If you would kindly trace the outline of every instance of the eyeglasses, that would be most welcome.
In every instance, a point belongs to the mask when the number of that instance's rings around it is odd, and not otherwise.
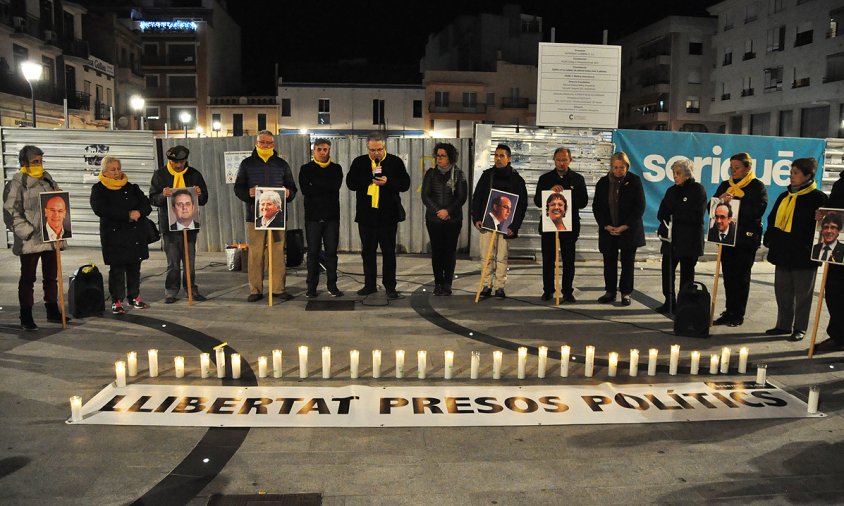
[[[193,206],[193,203],[191,202],[183,202],[179,203],[174,203],[174,207],[179,208],[189,208]]]
[[[440,158],[448,158],[448,155],[442,154],[438,154],[434,156],[439,159]]]
[[[40,160],[31,160],[27,162],[28,167],[29,166],[42,166],[43,164],[44,163]]]
[[[274,141],[273,140],[267,141],[258,140],[257,143],[259,145],[271,146],[274,145]]]

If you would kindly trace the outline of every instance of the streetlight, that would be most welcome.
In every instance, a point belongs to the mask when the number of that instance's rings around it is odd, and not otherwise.
[[[41,77],[43,69],[43,65],[30,61],[24,61],[20,66],[24,77],[27,81],[30,87],[32,99],[32,124],[33,128],[36,127],[36,106],[33,83],[39,81]]]
[[[138,95],[132,95],[129,100],[130,102],[130,106],[139,116],[139,129],[142,130],[144,129],[143,119],[144,117],[143,111],[145,104],[145,99]]]
[[[212,122],[212,129],[215,133],[215,136],[219,137],[219,133],[221,129],[221,122],[218,120],[216,120]]]
[[[184,129],[184,135],[187,140],[188,137],[188,123],[190,122],[191,118],[192,117],[190,113],[186,111],[182,111],[180,114],[179,118],[183,125]]]

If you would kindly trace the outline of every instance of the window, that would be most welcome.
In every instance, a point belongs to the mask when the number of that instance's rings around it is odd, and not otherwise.
[[[788,109],[786,110],[781,110],[779,113],[778,136],[793,136],[792,128],[793,118],[793,110]]]
[[[779,12],[783,10],[783,0],[769,0],[769,13],[773,14]]]
[[[746,77],[748,78],[743,78],[742,83],[742,89],[741,96],[743,97],[750,96],[754,95],[754,90],[752,87],[752,82],[751,77]]]
[[[291,98],[281,98],[281,117],[291,117]]]
[[[804,73],[798,74],[798,70],[796,66],[793,69],[793,77],[792,88],[798,88],[808,86],[810,85],[810,77]]]
[[[168,64],[173,65],[196,65],[196,56],[195,45],[192,43],[167,43],[168,59]]]
[[[263,113],[258,113],[257,118],[257,127],[258,131],[266,130],[267,128],[267,114]]]
[[[477,104],[477,92],[463,92],[463,107],[468,109],[472,109],[476,108]]]
[[[813,31],[812,27],[811,22],[800,22],[797,27],[797,31],[795,39],[794,47],[798,47],[812,43],[813,39]]]
[[[55,63],[53,59],[42,55],[42,59],[43,71],[42,75],[41,82],[46,83],[49,87],[53,88],[55,81]]]
[[[844,80],[844,52],[843,52],[826,56],[826,71],[823,80],[825,82],[831,82]]]
[[[764,77],[765,81],[764,88],[765,93],[778,91],[782,91],[783,70],[783,66],[772,68],[766,68],[764,71]]]
[[[745,52],[743,58],[744,61],[752,59],[756,57],[753,47],[753,39],[746,39],[745,46]]]
[[[449,107],[449,92],[443,91],[435,91],[435,107]]]
[[[160,117],[160,108],[157,106],[149,106],[145,108],[145,112],[144,113],[146,118],[151,119],[159,119]]]
[[[785,26],[781,26],[772,28],[767,31],[767,52],[770,53],[784,50],[785,34]]]
[[[113,105],[113,91],[111,88],[107,88],[106,91],[106,105],[111,106]]]
[[[731,94],[727,91],[726,83],[721,83],[721,92],[722,90],[721,96],[721,100],[724,101],[728,100],[731,98]]]
[[[196,76],[191,74],[192,75],[169,75],[168,79],[169,97],[178,98],[194,98],[197,96],[196,87]]]
[[[486,106],[491,107],[495,105],[495,93],[493,92],[488,92],[486,95]]]
[[[727,66],[731,64],[732,62],[732,50],[729,46],[724,49],[724,55],[723,62],[722,66]]]
[[[689,44],[689,48],[688,55],[702,55],[703,45],[701,41],[690,40]]]
[[[86,95],[90,96],[91,92],[91,84],[93,84],[89,81],[85,80],[83,82],[83,91]]]
[[[153,65],[162,63],[159,60],[159,45],[156,43],[143,43],[143,53],[142,62],[145,64],[151,64]]]
[[[145,75],[145,87],[148,89],[154,89],[159,87],[159,75],[155,74],[151,75]]]
[[[189,129],[193,129],[196,124],[197,114],[196,107],[188,106],[175,106],[171,107],[168,107],[168,118],[169,127],[174,128],[174,127],[181,128],[187,127]],[[182,123],[181,118],[181,112],[187,112],[190,116],[188,123]]]
[[[28,48],[15,44],[13,44],[13,55],[14,65],[13,72],[17,73],[22,72],[20,68],[21,63],[28,60]]]
[[[733,27],[733,22],[732,20],[729,12],[724,12],[722,16],[722,21],[723,31],[727,31],[732,29]]]
[[[232,129],[232,135],[237,137],[238,136],[243,136],[244,132],[243,125],[243,114],[235,113],[233,114]]]
[[[413,106],[412,115],[413,118],[423,118],[423,100],[413,100],[412,108]]]
[[[327,125],[331,123],[330,116],[330,99],[318,99],[318,116],[317,123],[320,125]]]
[[[694,67],[689,69],[688,74],[688,84],[701,84],[701,69],[698,67]]]
[[[685,109],[687,113],[700,113],[700,101],[699,96],[687,96],[685,105]]]
[[[385,125],[385,101],[381,99],[373,99],[373,125]]]
[[[212,121],[211,125],[213,130],[215,126],[215,125],[219,123],[220,127],[222,126],[221,115],[221,113],[213,113],[212,116]]]
[[[754,3],[749,3],[745,9],[745,24],[755,21],[758,17],[757,12],[757,5]]]

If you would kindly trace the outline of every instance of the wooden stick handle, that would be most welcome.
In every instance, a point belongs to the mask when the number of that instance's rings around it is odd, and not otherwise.
[[[555,233],[555,283],[554,281],[556,296],[556,305],[559,306],[560,304],[560,294],[561,290],[560,269],[561,256],[560,247],[560,233],[558,229]]]
[[[187,284],[188,302],[191,306],[193,302],[192,293],[192,284],[190,264],[189,250],[188,245],[188,230],[183,228],[183,243],[184,249],[185,267],[185,271],[187,280]]]
[[[65,306],[63,282],[62,264],[60,250],[61,240],[56,242],[57,275],[58,282],[59,304],[61,315],[63,329],[67,328],[67,323],[65,311]]]
[[[483,283],[489,266],[494,245],[495,245],[499,235],[495,232],[487,232],[494,234],[490,241],[480,279],[478,288],[475,299],[475,303],[479,302],[481,292],[483,289]]]
[[[272,270],[273,261],[272,255],[273,243],[272,232],[269,228],[267,231],[267,239],[266,239],[268,254],[268,282],[269,290],[268,305],[271,307],[273,304],[273,289],[272,291],[273,283],[273,268]],[[262,270],[263,272],[263,265]]]
[[[723,244],[718,244],[718,251],[715,268],[712,296],[710,314],[710,319],[709,326],[712,327],[713,325],[718,286],[718,282],[719,278],[721,261],[722,256]]]
[[[824,261],[824,267],[819,295],[814,319],[812,336],[810,342],[808,354],[809,359],[813,358],[814,350],[822,305],[824,301],[825,287],[827,280],[829,263]]]

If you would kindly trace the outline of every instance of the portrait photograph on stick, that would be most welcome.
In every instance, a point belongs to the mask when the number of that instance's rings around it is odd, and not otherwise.
[[[70,208],[69,201],[69,193],[65,191],[57,191],[55,192],[44,192],[40,193],[40,198],[42,213],[42,236],[44,242],[55,242],[64,239],[68,239],[72,237]]]
[[[571,199],[571,190],[566,189],[561,192],[555,192],[551,190],[545,190],[541,192],[542,201],[545,202],[545,207],[542,213],[542,232],[572,232],[572,216],[569,210]]]
[[[822,262],[828,262],[836,264],[844,264],[844,244],[840,235],[844,221],[844,209],[819,208],[818,213],[821,217],[816,226],[816,238],[815,243],[812,248],[811,259]]]
[[[286,205],[286,188],[257,187],[255,194],[255,228],[263,230],[284,230],[286,227],[285,223]]]
[[[512,211],[516,209],[518,202],[519,196],[515,194],[493,189],[490,192],[482,222],[482,228],[500,233],[507,234],[508,228],[511,223],[513,218]]]
[[[735,246],[737,234],[737,227],[740,204],[739,199],[734,199],[729,202],[724,202],[717,198],[712,198],[709,205],[708,232],[705,241],[731,247]]]
[[[168,221],[170,231],[193,230],[200,230],[200,208],[198,204],[198,198],[195,187],[188,188],[175,188],[167,199]]]

